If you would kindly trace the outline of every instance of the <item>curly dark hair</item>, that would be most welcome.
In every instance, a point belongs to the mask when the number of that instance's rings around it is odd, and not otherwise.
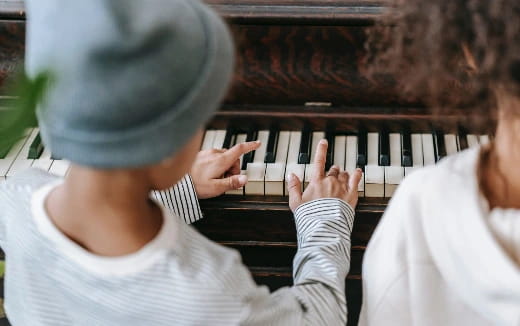
[[[369,32],[367,46],[369,54],[369,72],[373,74],[389,73],[395,76],[401,89],[412,98],[419,98],[438,109],[469,106],[480,109],[484,113],[494,114],[496,106],[495,89],[504,89],[509,94],[520,98],[520,0],[392,0],[389,9]]]

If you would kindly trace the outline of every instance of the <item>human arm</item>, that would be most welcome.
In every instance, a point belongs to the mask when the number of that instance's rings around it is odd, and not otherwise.
[[[345,325],[347,317],[345,293],[345,280],[350,267],[350,238],[354,217],[354,208],[357,203],[357,185],[362,174],[359,170],[351,175],[333,166],[326,176],[324,169],[327,146],[326,141],[321,141],[317,149],[313,176],[305,192],[301,193],[301,181],[292,174],[288,183],[290,208],[294,211],[298,243],[298,250],[293,262],[293,272],[294,286],[281,289],[271,294],[257,289],[247,296],[248,311],[241,324],[248,325]]]
[[[345,293],[345,279],[348,273],[350,266],[351,233],[355,214],[354,209],[357,204],[357,186],[361,177],[361,171],[357,170],[351,175],[334,165],[326,175],[324,169],[328,143],[324,139],[319,143],[316,153],[316,159],[311,180],[305,192],[301,193],[301,183],[295,175],[291,175],[289,179],[289,205],[294,212],[298,239],[298,250],[293,263],[294,292],[307,311],[304,319],[310,324],[345,324],[347,315]]]
[[[218,196],[229,190],[237,189],[243,186],[247,183],[247,177],[240,174],[239,159],[241,155],[256,149],[261,144],[257,142],[246,142],[248,143],[237,144],[228,150],[224,149],[219,150],[215,149],[200,151],[197,156],[189,174],[185,175],[174,187],[163,191],[159,191],[154,194],[156,198],[173,211],[178,216],[182,218],[187,224],[192,224],[203,217],[198,198],[204,199]]]
[[[257,287],[246,295],[244,299],[248,312],[240,324],[248,325],[346,325],[347,317],[347,308],[345,296],[345,280],[350,267],[350,233],[354,219],[354,211],[352,207],[342,200],[334,199],[321,199],[302,204],[295,212],[295,218],[298,235],[298,251],[293,262],[293,272],[294,286],[286,287],[272,293]]]
[[[257,287],[253,288],[245,295],[246,313],[240,324],[250,325],[346,325],[347,309],[345,295],[345,280],[350,267],[350,238],[354,217],[354,208],[357,202],[357,186],[362,172],[357,171],[351,175],[334,166],[326,176],[324,170],[327,142],[321,142],[317,150],[314,174],[305,192],[301,194],[301,182],[293,174],[288,184],[291,208],[294,212],[298,244],[298,250],[293,262],[293,272],[294,286],[283,288],[273,293]]]

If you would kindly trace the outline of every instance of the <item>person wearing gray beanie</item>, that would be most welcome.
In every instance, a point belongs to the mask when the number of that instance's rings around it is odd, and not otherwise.
[[[27,0],[27,22],[26,73],[31,80],[47,79],[44,95],[37,105],[37,115],[43,143],[55,156],[72,162],[66,178],[59,178],[41,170],[31,169],[0,183],[0,245],[6,254],[5,311],[12,325],[342,325],[346,324],[345,280],[349,267],[350,238],[361,171],[349,175],[333,166],[326,176],[324,170],[327,143],[323,140],[317,148],[314,175],[303,195],[300,181],[292,174],[289,182],[290,206],[295,215],[299,248],[294,261],[294,286],[271,293],[264,287],[257,286],[236,252],[210,241],[188,225],[203,216],[197,199],[214,197],[245,185],[248,177],[240,174],[239,157],[260,147],[260,142],[243,143],[224,150],[211,149],[199,152],[205,124],[220,104],[229,86],[233,70],[234,48],[229,31],[219,16],[198,0],[91,0],[85,1]],[[168,208],[152,198],[151,192],[166,197]]]
[[[46,0],[42,1],[29,1],[26,68],[29,77],[49,71],[53,81],[37,113],[43,141],[56,156],[83,165],[101,168],[134,167],[156,163],[178,151],[213,114],[228,88],[232,72],[234,52],[230,33],[217,15],[197,1],[151,1],[105,0],[71,1]]]

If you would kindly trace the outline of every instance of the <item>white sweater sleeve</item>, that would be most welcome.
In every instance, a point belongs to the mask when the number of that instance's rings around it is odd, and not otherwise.
[[[287,288],[283,288],[271,294],[259,290],[249,295],[249,311],[243,325],[345,325],[347,320],[347,313],[345,293],[345,281],[350,265],[351,232],[354,219],[354,209],[344,201],[336,199],[320,199],[301,205],[295,212],[295,217],[298,240],[298,250],[293,263],[294,286]]]

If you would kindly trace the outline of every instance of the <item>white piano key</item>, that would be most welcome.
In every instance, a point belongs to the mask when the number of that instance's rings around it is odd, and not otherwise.
[[[310,164],[306,164],[305,167],[305,178],[304,189],[305,189],[312,178],[315,166],[314,161],[315,163],[316,150],[318,145],[321,140],[325,138],[325,133],[323,132],[313,132],[312,134],[311,155],[310,160]]]
[[[290,133],[290,140],[287,161],[286,171],[285,176],[286,174],[286,180],[284,183],[285,187],[287,187],[288,176],[292,173],[298,177],[302,184],[302,191],[303,189],[304,178],[305,172],[305,164],[298,164],[299,149],[301,141],[302,135],[301,131],[294,131]],[[288,193],[287,188],[285,188],[285,195],[289,194]]]
[[[385,177],[385,197],[392,197],[397,187],[401,182],[404,177],[404,169],[401,164],[401,135],[398,133],[389,133],[390,149],[390,166],[384,167]]]
[[[49,147],[44,147],[44,150],[39,158],[34,160],[31,167],[40,169],[46,172],[48,172],[53,162],[51,151],[47,148]]]
[[[487,145],[490,141],[489,136],[487,135],[480,135],[479,137],[479,141],[481,145]]]
[[[23,147],[27,141],[33,129],[28,129],[24,131],[23,135],[11,148],[7,154],[3,159],[0,159],[0,181],[5,180],[5,179],[10,168],[20,153]]]
[[[10,177],[14,175],[31,167],[33,160],[28,158],[31,144],[32,144],[34,140],[37,136],[39,132],[39,128],[34,128],[30,134],[18,155],[6,174],[6,177]]]
[[[68,172],[70,165],[69,161],[65,160],[54,160],[49,170],[49,173],[53,174],[60,177],[65,177]]]
[[[223,149],[223,145],[225,140],[226,132],[226,130],[216,130],[212,147],[216,149]]]
[[[213,148],[214,138],[215,140],[216,131],[214,130],[207,130],[205,133],[204,139],[201,146],[201,150],[208,150]]]
[[[345,170],[346,168],[345,164],[346,148],[346,136],[335,136],[334,143],[334,150],[333,165],[337,165],[341,170]]]
[[[378,165],[378,151],[379,133],[368,133],[367,138],[367,166],[365,166],[365,197],[384,197],[384,167]]]
[[[289,144],[291,135],[291,131],[280,131],[278,138],[278,144],[276,148],[276,152],[275,163],[266,163],[265,174],[265,195],[272,195],[283,196],[284,185],[285,167],[287,163],[287,154],[289,150]]]
[[[423,162],[424,166],[431,165],[435,164],[435,158],[434,147],[433,138],[432,134],[422,134],[423,159]]]
[[[469,134],[468,133],[467,138],[468,146],[469,148],[477,146],[479,146],[479,140],[477,135]]]
[[[457,139],[456,135],[452,134],[446,134],[444,135],[446,151],[447,155],[452,155],[457,153],[458,152]]]
[[[247,136],[247,134],[237,134],[235,139],[235,143],[232,145],[237,144],[238,144],[246,142]],[[240,187],[242,188],[227,191],[226,194],[231,195],[243,195],[244,193],[244,187]],[[240,158],[240,168],[242,167],[243,155]],[[246,170],[241,170],[240,174],[244,175],[246,174]]]
[[[413,166],[411,167],[405,167],[405,175],[409,175],[411,173],[415,170],[423,166],[423,153],[422,138],[421,134],[412,134],[411,137],[412,152],[412,156]]]
[[[358,136],[346,136],[346,146],[345,165],[345,169],[349,174],[353,174],[357,167],[357,158]],[[363,172],[363,175],[358,186],[358,193],[359,197],[364,197],[365,189],[365,176]]]
[[[269,136],[269,131],[264,130],[258,132],[258,139],[261,143],[260,147],[255,151],[254,158],[252,163],[248,163],[246,173],[248,177],[248,181],[245,187],[245,195],[264,195],[264,180],[265,176],[266,164],[264,163],[267,144]]]

